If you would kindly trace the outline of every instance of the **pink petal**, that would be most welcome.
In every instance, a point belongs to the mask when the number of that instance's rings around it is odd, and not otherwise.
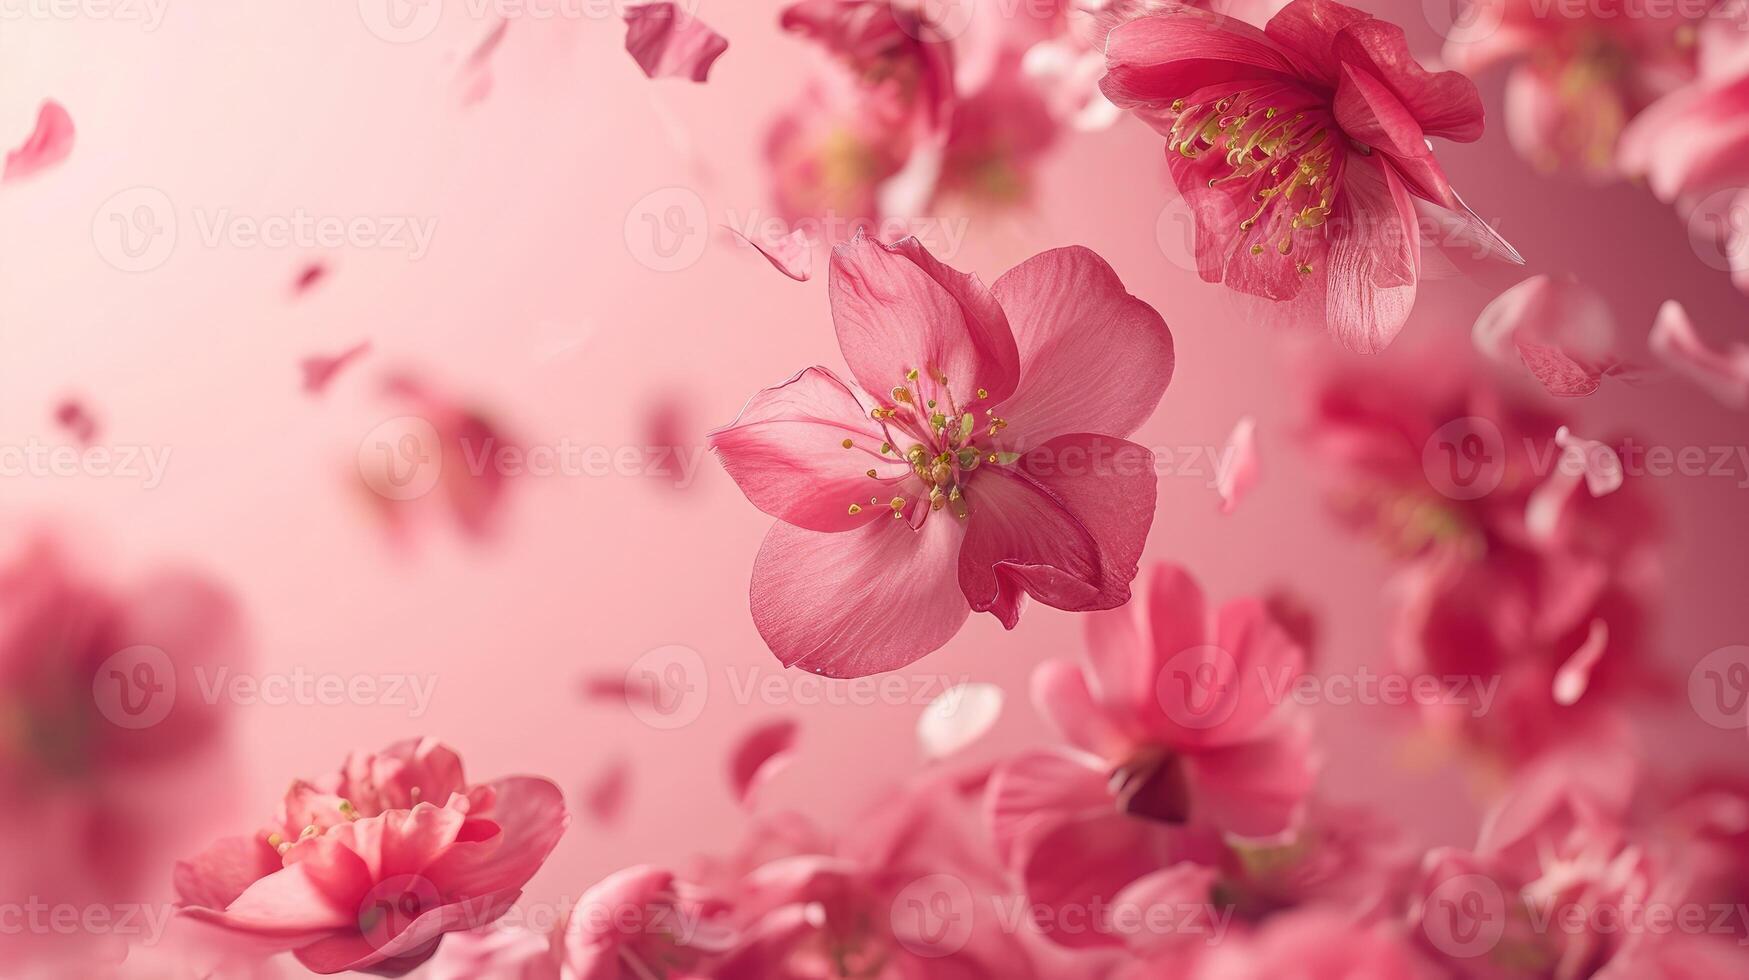
[[[509,910],[519,896],[520,891],[508,890],[463,901],[446,903],[423,911],[392,936],[378,936],[352,931],[326,937],[296,950],[295,955],[300,964],[315,973],[326,975],[350,971],[374,973],[386,976],[400,976],[421,965],[437,952],[439,942],[445,933],[471,930],[494,923]],[[386,893],[382,897],[385,901],[394,900],[396,896]]]
[[[789,719],[778,719],[758,726],[743,734],[731,752],[730,761],[730,779],[735,797],[743,806],[750,805],[756,790],[787,762],[793,752],[797,735],[797,723]]]
[[[1651,332],[1649,343],[1653,354],[1669,367],[1693,381],[1722,403],[1736,409],[1749,408],[1749,345],[1734,342],[1723,352],[1709,348],[1697,333],[1684,307],[1676,301],[1668,301],[1661,308]]]
[[[1607,623],[1601,619],[1594,619],[1591,623],[1585,640],[1560,668],[1553,681],[1552,696],[1556,703],[1563,706],[1570,706],[1577,703],[1583,696],[1589,684],[1591,673],[1609,646],[1609,632]]]
[[[1198,650],[1208,643],[1210,619],[1204,595],[1196,580],[1181,566],[1155,562],[1142,571],[1136,590],[1141,598],[1122,608],[1090,615],[1085,622],[1085,655],[1094,679],[1093,694],[1096,700],[1119,718],[1126,718],[1136,729],[1145,729],[1160,712],[1162,684],[1174,683],[1163,674],[1184,651]]]
[[[970,611],[956,580],[957,557],[964,534],[961,524],[942,511],[929,518],[915,531],[904,521],[886,517],[842,534],[830,535],[779,522],[768,532],[755,563],[751,588],[753,621],[766,643],[782,664],[833,677],[856,677],[898,669],[945,644],[957,633]]]
[[[553,782],[540,777],[512,776],[489,783],[493,799],[486,813],[470,813],[470,823],[485,822],[496,826],[498,832],[481,840],[460,840],[422,872],[446,894],[477,897],[520,888],[541,868],[570,823],[562,792]]]
[[[55,421],[81,444],[90,444],[98,432],[98,423],[81,401],[69,398],[58,404],[54,412]]]
[[[1323,82],[1333,89],[1340,83],[1340,64],[1334,56],[1335,45],[1341,33],[1350,27],[1372,19],[1370,14],[1331,0],[1293,0],[1266,23],[1264,32],[1269,39],[1289,53],[1302,73]]]
[[[308,292],[316,285],[326,278],[330,270],[326,263],[312,262],[303,267],[294,281],[292,291],[295,296],[300,296]]]
[[[1565,425],[1557,430],[1555,440],[1565,456],[1583,472],[1587,488],[1592,497],[1603,497],[1620,489],[1624,481],[1624,470],[1619,455],[1607,443],[1575,437]]]
[[[193,919],[266,940],[276,940],[288,949],[333,930],[355,930],[357,926],[357,901],[371,886],[370,872],[356,854],[336,846],[327,846],[324,862],[306,861],[288,865],[250,884],[238,897],[221,910],[198,905],[183,908],[183,913]]]
[[[1254,417],[1246,416],[1236,424],[1221,458],[1221,470],[1218,475],[1217,490],[1221,498],[1221,512],[1226,515],[1234,512],[1242,498],[1254,488],[1260,477],[1260,466],[1255,437],[1256,424]]]
[[[622,756],[607,763],[583,789],[584,808],[599,825],[607,826],[618,823],[624,812],[628,800],[631,771],[630,763]]]
[[[1111,30],[1105,39],[1108,72],[1099,85],[1104,95],[1118,107],[1138,110],[1151,125],[1160,128],[1165,118],[1150,110],[1209,86],[1241,82],[1290,80],[1299,75],[1293,62],[1264,32],[1238,20],[1188,8],[1176,8],[1167,13],[1135,19]]]
[[[1175,362],[1172,334],[1159,314],[1149,305],[1128,293],[1112,268],[1094,252],[1079,246],[1041,252],[1002,275],[992,289],[1006,314],[1018,345],[1021,377],[1013,396],[995,408],[995,415],[1008,420],[1028,448],[1073,432],[1127,437],[1152,415],[1172,376]]]
[[[812,273],[812,243],[805,229],[798,229],[783,238],[764,246],[731,227],[732,233],[760,252],[772,266],[793,280],[800,282],[809,281]]]
[[[484,100],[491,92],[493,85],[491,65],[493,56],[502,45],[510,25],[510,19],[504,16],[475,46],[468,56],[458,75],[461,89],[461,100],[464,105],[476,104]]]
[[[1235,745],[1257,737],[1304,669],[1304,651],[1271,617],[1262,600],[1241,597],[1224,605],[1216,612],[1213,636],[1207,645],[1156,649],[1155,655],[1163,666],[1157,675],[1160,712],[1155,712],[1154,729],[1161,742],[1172,747]]]
[[[884,504],[896,495],[907,495],[915,476],[897,452],[881,453],[886,435],[849,387],[824,368],[807,368],[779,386],[761,391],[750,400],[734,422],[707,435],[707,442],[753,505],[782,521],[815,531],[846,531],[890,518]]]
[[[1128,757],[1134,746],[1134,739],[1108,715],[1103,705],[1096,702],[1088,684],[1088,676],[1077,663],[1066,660],[1052,660],[1039,665],[1032,675],[1031,694],[1034,706],[1067,742],[1103,759],[1115,761]],[[1094,616],[1109,616],[1115,613],[1101,613]]]
[[[960,273],[938,262],[913,237],[888,246],[860,235],[833,250],[829,283],[833,319],[841,349],[858,383],[877,398],[906,383],[912,372],[919,373],[912,386],[915,397],[970,411],[1005,400],[1014,390],[1019,372],[1017,347],[1005,313],[992,292],[975,277]]]
[[[1309,729],[1302,725],[1293,725],[1271,738],[1191,754],[1184,757],[1195,819],[1230,834],[1253,839],[1273,838],[1296,827],[1315,781]]]
[[[45,100],[39,110],[34,131],[20,146],[7,153],[3,170],[0,170],[0,182],[27,178],[59,164],[67,158],[73,147],[75,132],[73,122],[64,107],[54,100]]]
[[[984,683],[964,683],[955,686],[933,700],[920,715],[917,728],[919,742],[926,759],[942,759],[964,750],[988,732],[1000,718],[1005,700],[1004,691],[996,685]]]
[[[1063,435],[1037,447],[1011,465],[988,463],[976,473],[965,494],[971,511],[959,560],[959,583],[973,611],[992,611],[1010,629],[1017,621],[1023,592],[1053,607],[1073,611],[1109,609],[1126,603],[1153,514],[1157,485],[1152,453],[1132,443],[1093,435]]]
[[[1184,857],[1185,845],[1176,839],[1189,836],[1159,823],[1131,818],[1113,811],[1103,815],[1063,821],[1027,840],[1016,856],[1028,903],[1056,913],[1037,923],[1045,936],[1066,947],[1081,949],[1122,944],[1124,937],[1108,932],[1097,918],[1083,927],[1075,916],[1098,902],[1109,901],[1137,880],[1165,864],[1175,864]]]
[[[1335,118],[1348,136],[1389,156],[1392,165],[1416,195],[1450,208],[1458,206],[1451,187],[1413,115],[1378,79],[1363,69],[1344,64],[1341,84],[1334,101]]]
[[[1328,329],[1347,349],[1359,353],[1375,353],[1387,348],[1403,325],[1413,305],[1420,268],[1419,230],[1411,197],[1395,172],[1373,157],[1352,156],[1344,172],[1345,187],[1337,199],[1332,223],[1344,231],[1333,236],[1323,272]]]
[[[1572,397],[1591,394],[1616,364],[1614,319],[1606,303],[1597,293],[1573,280],[1544,276],[1535,276],[1500,294],[1479,316],[1472,335],[1478,348],[1498,362],[1521,361],[1552,395]]]
[[[705,82],[714,61],[728,49],[727,39],[673,2],[651,2],[625,8],[624,15],[627,25],[626,48],[648,77],[686,77],[695,82]]]
[[[309,357],[299,363],[303,378],[302,387],[305,392],[311,394],[322,394],[342,369],[371,350],[371,343],[367,339],[335,355],[329,356],[318,355]]]
[[[1484,128],[1484,110],[1477,88],[1470,79],[1455,71],[1428,72],[1411,55],[1403,29],[1393,24],[1371,17],[1346,27],[1335,40],[1334,53],[1345,65],[1364,68],[1390,89],[1415,118],[1426,135],[1467,143],[1480,139]],[[1297,0],[1304,5],[1340,6],[1327,0]]]
[[[1474,269],[1484,263],[1501,262],[1523,266],[1524,260],[1515,248],[1470,209],[1454,191],[1459,203],[1457,209],[1449,209],[1420,198],[1412,200],[1421,234],[1423,254],[1423,279],[1474,275]]]
[[[177,862],[174,874],[175,889],[182,904],[218,910],[229,907],[250,885],[284,867],[280,856],[262,834],[222,838],[193,859]]]
[[[1144,876],[1124,888],[1114,899],[1114,907],[1123,909],[1160,910],[1174,920],[1170,926],[1157,917],[1141,916],[1120,917],[1115,924],[1130,949],[1141,954],[1155,952],[1196,935],[1213,935],[1215,924],[1205,920],[1187,920],[1186,912],[1203,909],[1213,912],[1215,906],[1215,886],[1221,875],[1217,868],[1185,860]],[[1157,923],[1157,928],[1149,929],[1149,921]]]
[[[1063,820],[1114,812],[1104,774],[1083,759],[1056,752],[1031,751],[999,764],[990,777],[986,817],[1000,860],[1010,865],[1028,839]]]

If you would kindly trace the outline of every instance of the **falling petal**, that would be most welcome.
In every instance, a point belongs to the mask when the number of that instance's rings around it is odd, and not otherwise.
[[[18,147],[7,154],[0,181],[24,179],[57,165],[66,159],[73,147],[75,130],[70,116],[61,104],[48,99],[41,106],[33,133]]]
[[[966,683],[955,686],[938,697],[925,708],[918,720],[917,733],[925,758],[941,759],[962,751],[987,733],[998,722],[1006,699],[1003,690],[994,684],[982,683]]]
[[[1596,392],[1605,376],[1621,373],[1622,364],[1615,352],[1615,321],[1605,300],[1593,290],[1575,281],[1539,274],[1507,290],[1490,303],[1478,317],[1473,330],[1473,340],[1480,351],[1500,364],[1520,361],[1549,392],[1558,397],[1581,397]]]
[[[62,401],[56,408],[54,416],[57,423],[82,444],[90,444],[96,436],[98,428],[97,423],[81,401],[70,398]]]
[[[1665,365],[1687,377],[1725,405],[1738,409],[1749,408],[1749,345],[1734,342],[1723,352],[1709,348],[1698,335],[1686,310],[1679,302],[1672,300],[1662,305],[1648,340],[1652,351]]]
[[[350,363],[367,353],[371,348],[370,341],[363,341],[336,355],[330,356],[317,355],[306,358],[299,364],[303,377],[302,387],[307,394],[318,395],[325,391],[338,373]]]
[[[304,295],[327,277],[329,269],[325,263],[313,262],[302,268],[293,283],[292,290],[294,297]]]
[[[1578,702],[1587,689],[1592,671],[1608,647],[1609,633],[1607,623],[1601,619],[1594,619],[1591,623],[1587,637],[1581,645],[1568,659],[1555,676],[1552,689],[1553,698],[1559,705],[1570,706]]]
[[[749,805],[756,791],[776,773],[791,757],[797,734],[797,724],[792,720],[780,719],[757,726],[742,737],[732,752],[730,760],[730,780],[736,799],[744,805]]]
[[[470,105],[482,101],[490,94],[493,84],[491,62],[493,55],[501,45],[511,24],[508,18],[504,18],[472,49],[459,74],[463,104]]]
[[[1255,418],[1248,416],[1239,420],[1228,440],[1226,449],[1221,458],[1216,490],[1222,499],[1221,512],[1226,515],[1234,512],[1240,501],[1257,484],[1260,474],[1260,464],[1255,438]]]
[[[727,39],[673,2],[655,2],[630,7],[623,13],[628,27],[625,47],[648,77],[686,77],[695,82],[705,82],[713,63],[728,49]]]
[[[631,770],[629,762],[623,758],[616,758],[608,763],[584,788],[583,801],[586,809],[599,824],[606,825],[617,823],[624,810],[628,795]]]
[[[807,282],[812,276],[812,245],[805,230],[797,229],[785,237],[766,246],[731,228],[733,234],[760,252],[772,266],[793,280],[800,282]]]

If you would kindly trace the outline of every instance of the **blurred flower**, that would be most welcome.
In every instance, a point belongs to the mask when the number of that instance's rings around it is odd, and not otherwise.
[[[1662,533],[1660,517],[1641,482],[1631,479],[1606,496],[1582,492],[1594,453],[1631,456],[1630,442],[1562,439],[1562,419],[1493,387],[1461,360],[1446,356],[1394,372],[1337,369],[1319,385],[1307,443],[1326,476],[1328,496],[1342,517],[1383,540],[1402,564],[1393,583],[1390,642],[1398,668],[1413,677],[1466,678],[1494,686],[1488,700],[1443,698],[1421,704],[1424,717],[1437,731],[1481,750],[1490,762],[1522,762],[1559,743],[1583,739],[1613,725],[1612,709],[1623,700],[1667,691],[1655,676],[1647,643],[1650,616],[1661,578],[1656,552]],[[1561,704],[1556,680],[1565,676],[1561,687],[1583,697]]]
[[[1749,167],[1749,1],[1722,0],[1698,28],[1697,77],[1641,112],[1623,134],[1619,153],[1621,170],[1629,176],[1643,177],[1660,200],[1675,203],[1694,225],[1706,223],[1741,289],[1749,293]]]
[[[1453,68],[1473,76],[1499,64],[1512,64],[1506,91],[1506,125],[1509,138],[1520,155],[1544,171],[1567,170],[1599,181],[1615,176],[1617,143],[1627,123],[1649,104],[1694,77],[1697,30],[1704,16],[1698,4],[1644,4],[1631,0],[1597,0],[1582,4],[1549,4],[1534,0],[1468,0],[1469,8],[1447,37],[1444,59]]]
[[[1261,600],[1244,597],[1210,609],[1197,582],[1181,567],[1156,563],[1143,572],[1139,598],[1126,607],[1088,616],[1086,653],[1080,662],[1050,660],[1035,672],[1033,690],[1038,709],[1069,742],[1110,766],[1119,811],[1176,825],[1193,821],[1244,837],[1267,838],[1292,830],[1314,779],[1308,734],[1280,704],[1304,669],[1304,653],[1273,620]]]
[[[0,895],[53,908],[83,907],[116,918],[153,893],[149,881],[163,848],[183,846],[182,835],[200,820],[187,814],[187,794],[215,792],[207,782],[229,720],[228,702],[203,696],[210,677],[244,667],[246,638],[233,597],[208,578],[165,571],[123,590],[89,579],[70,562],[58,538],[27,538],[22,552],[0,567],[0,798],[9,804],[0,811]],[[23,927],[14,919],[0,933],[0,959],[16,964],[73,955],[83,970],[125,954],[126,937]]]
[[[1028,980],[1039,975],[1013,924],[1004,921],[994,900],[1005,892],[1000,871],[944,785],[926,781],[906,788],[857,821],[855,832],[815,850],[801,848],[759,864],[733,885],[733,905],[743,930],[735,949],[709,975],[716,980],[814,980],[821,977],[864,977],[874,980],[982,977]]]
[[[1606,301],[1592,289],[1574,280],[1540,275],[1521,282],[1494,299],[1479,316],[1472,333],[1478,350],[1501,365],[1522,364],[1550,394],[1560,397],[1580,397],[1596,392],[1604,377],[1623,374],[1628,370],[1619,354],[1614,317]]]
[[[1064,17],[1054,3],[1008,12],[990,4],[965,8],[966,24],[937,24],[930,13],[955,14],[896,0],[801,0],[783,10],[782,26],[813,41],[833,63],[810,82],[801,99],[775,125],[766,144],[780,209],[787,220],[824,219],[842,223],[843,235],[891,216],[916,218],[947,197],[975,206],[1006,207],[1029,201],[1033,165],[1056,140],[1057,123],[1043,92],[1022,67],[1025,49],[1057,31]]]
[[[473,786],[465,781],[459,756],[442,744],[424,738],[397,743],[380,753],[352,753],[340,772],[318,782],[294,782],[271,829],[255,835],[225,838],[177,868],[176,885],[184,915],[259,940],[264,950],[292,950],[305,967],[324,974],[355,970],[397,977],[426,961],[447,933],[487,925],[504,914],[549,855],[568,823],[560,790],[544,778],[517,776]]]
[[[1133,112],[1168,138],[1168,168],[1197,221],[1196,253],[1202,279],[1288,306],[1271,312],[1325,327],[1348,349],[1371,354],[1388,346],[1408,317],[1423,270],[1422,221],[1458,231],[1444,240],[1516,262],[1517,255],[1463,205],[1444,175],[1426,138],[1475,141],[1483,131],[1483,109],[1474,85],[1456,72],[1428,73],[1411,58],[1402,29],[1330,0],[1294,0],[1261,30],[1235,19],[1180,6],[1121,24],[1109,33],[1103,92],[1116,104]]]
[[[51,99],[44,101],[40,107],[33,132],[21,145],[8,151],[0,171],[0,182],[25,179],[59,165],[71,154],[75,138],[75,127],[69,114],[61,104]]]
[[[899,668],[949,641],[971,611],[990,612],[1012,629],[1027,595],[1070,612],[1111,608],[1125,603],[1153,512],[1156,480],[1150,452],[1123,439],[1150,415],[1169,382],[1173,361],[1172,337],[1156,311],[1126,292],[1114,272],[1091,250],[1067,247],[1038,255],[1002,276],[993,289],[942,264],[912,238],[888,247],[861,237],[834,250],[830,286],[836,333],[859,389],[817,366],[754,396],[733,424],[709,434],[712,448],[754,505],[779,520],[766,537],[753,573],[752,612],[762,636],[783,664],[835,676],[859,676]]]
[[[395,374],[385,383],[385,394],[412,413],[382,424],[361,447],[357,463],[364,490],[391,534],[402,541],[423,520],[445,517],[474,539],[490,537],[508,492],[510,473],[500,462],[501,454],[514,452],[517,444],[485,413],[451,399],[410,374]]]

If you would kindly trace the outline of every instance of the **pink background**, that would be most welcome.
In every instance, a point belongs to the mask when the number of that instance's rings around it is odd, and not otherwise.
[[[160,28],[96,18],[15,21],[0,31],[0,134],[27,134],[42,98],[61,100],[79,127],[74,155],[59,169],[0,192],[0,442],[63,442],[50,413],[61,396],[82,395],[103,426],[102,442],[172,451],[161,487],[118,478],[7,478],[1,491],[12,527],[46,522],[73,533],[91,570],[123,582],[168,561],[224,580],[246,606],[256,673],[408,674],[437,679],[428,714],[382,705],[244,707],[234,716],[235,796],[190,802],[189,836],[253,828],[292,777],[329,771],[349,748],[431,733],[458,747],[476,779],[519,771],[550,776],[574,795],[614,756],[635,764],[627,822],[605,830],[581,816],[528,893],[539,901],[576,893],[613,868],[727,847],[747,825],[727,786],[724,757],[737,734],[766,717],[799,717],[804,755],[772,783],[767,802],[840,818],[919,764],[913,728],[921,704],[948,682],[990,680],[1009,690],[1009,711],[976,753],[991,756],[1047,737],[1024,694],[1033,665],[1079,648],[1077,618],[1034,604],[1012,635],[984,616],[909,672],[908,704],[792,706],[820,683],[781,672],[755,633],[746,608],[747,573],[767,524],[708,456],[684,491],[645,476],[523,478],[513,485],[496,539],[480,544],[439,525],[394,549],[360,490],[355,455],[373,427],[401,411],[377,394],[383,371],[405,366],[484,408],[524,445],[644,446],[646,410],[678,397],[692,450],[754,391],[811,364],[840,367],[820,276],[798,286],[713,228],[769,206],[760,148],[766,124],[804,78],[810,52],[775,29],[775,3],[704,0],[699,12],[733,42],[706,85],[645,79],[624,52],[617,18],[519,20],[493,59],[491,95],[464,106],[458,63],[493,24],[454,0],[431,38],[390,44],[365,29],[358,3],[169,3]],[[1321,613],[1323,670],[1383,662],[1383,558],[1328,519],[1293,437],[1303,395],[1329,345],[1236,318],[1220,288],[1201,284],[1156,234],[1170,199],[1157,137],[1129,119],[1107,133],[1070,135],[1045,164],[1033,213],[965,215],[966,245],[946,259],[989,280],[1033,252],[1078,242],[1096,249],[1170,323],[1179,353],[1176,379],[1138,441],[1157,448],[1220,447],[1241,415],[1257,416],[1266,478],[1235,516],[1219,516],[1209,472],[1164,478],[1147,556],[1187,563],[1217,598],[1291,585]],[[1603,290],[1636,345],[1661,301],[1680,297],[1714,342],[1742,329],[1744,298],[1692,251],[1684,224],[1639,187],[1586,187],[1538,176],[1508,149],[1497,125],[1500,79],[1482,79],[1493,128],[1481,144],[1440,148],[1453,182],[1529,259],[1528,273],[1574,273]],[[1659,479],[1673,529],[1659,647],[1680,678],[1707,651],[1749,638],[1742,466],[1731,477]],[[1381,801],[1443,843],[1470,839],[1476,807],[1451,767],[1408,764],[1400,713],[1390,708],[1321,708],[1329,796]],[[206,246],[197,222],[226,208],[237,215],[413,216],[438,223],[430,252],[415,262],[398,250]],[[1609,387],[1573,409],[1582,435],[1627,428],[1652,445],[1739,446],[1744,421],[1682,383]],[[578,683],[671,643],[699,651],[710,688],[695,724],[656,731],[616,706],[585,703]],[[136,185],[159,189],[175,204],[178,245],[162,267],[134,274],[105,262],[104,202]],[[680,272],[647,268],[639,201],[668,187],[696,193],[709,214],[703,256]],[[1392,361],[1431,341],[1464,344],[1479,308],[1518,272],[1491,281],[1429,283]],[[1685,712],[1651,720],[1664,736],[1653,758],[1742,758],[1742,743]],[[376,348],[318,400],[299,391],[298,359],[368,339]],[[1403,23],[1424,55],[1438,47],[1416,4],[1362,4]],[[333,272],[302,300],[289,295],[299,268],[321,257]],[[738,703],[733,685],[773,676],[786,697]]]

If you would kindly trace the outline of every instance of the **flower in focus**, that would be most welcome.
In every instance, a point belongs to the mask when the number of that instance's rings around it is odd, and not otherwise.
[[[1126,292],[1114,272],[1092,251],[1070,247],[1040,254],[1005,274],[991,288],[940,263],[912,238],[889,246],[861,237],[834,250],[829,287],[835,327],[855,384],[817,366],[754,396],[734,422],[708,436],[714,452],[754,505],[777,519],[754,565],[751,599],[755,625],[781,663],[833,676],[853,677],[899,668],[949,641],[972,611],[989,612],[1013,629],[1027,596],[1069,612],[1112,608],[1127,602],[1157,493],[1151,452],[1124,439],[1153,412],[1173,372],[1172,336],[1155,310]]]
[[[175,882],[183,915],[256,940],[269,951],[291,950],[305,967],[323,975],[351,970],[399,977],[433,956],[445,933],[482,927],[501,917],[552,851],[568,822],[560,790],[548,780],[518,775],[483,784],[467,784],[458,755],[432,739],[402,741],[379,753],[353,753],[340,772],[318,782],[294,782],[272,827],[256,834],[223,839],[177,867]]]
[[[1604,0],[1583,4],[1548,4],[1532,0],[1468,0],[1469,8],[1447,37],[1444,60],[1455,69],[1474,76],[1497,65],[1512,64],[1506,91],[1506,129],[1517,153],[1545,172],[1564,170],[1602,181],[1616,175],[1617,143],[1625,127],[1641,110],[1691,79],[1695,70],[1697,32],[1704,14],[1698,5],[1637,3],[1632,0]]]
[[[1428,142],[1429,136],[1472,142],[1483,132],[1483,109],[1474,85],[1460,74],[1427,72],[1411,58],[1402,29],[1330,0],[1294,0],[1260,30],[1239,20],[1176,5],[1116,26],[1108,36],[1103,90],[1113,103],[1133,112],[1166,137],[1168,169],[1196,220],[1196,257],[1202,279],[1287,306],[1270,312],[1323,326],[1350,350],[1371,354],[1388,346],[1408,317],[1424,267],[1422,223],[1442,229],[1441,242],[1517,262],[1516,253],[1469,211],[1454,192]]]

